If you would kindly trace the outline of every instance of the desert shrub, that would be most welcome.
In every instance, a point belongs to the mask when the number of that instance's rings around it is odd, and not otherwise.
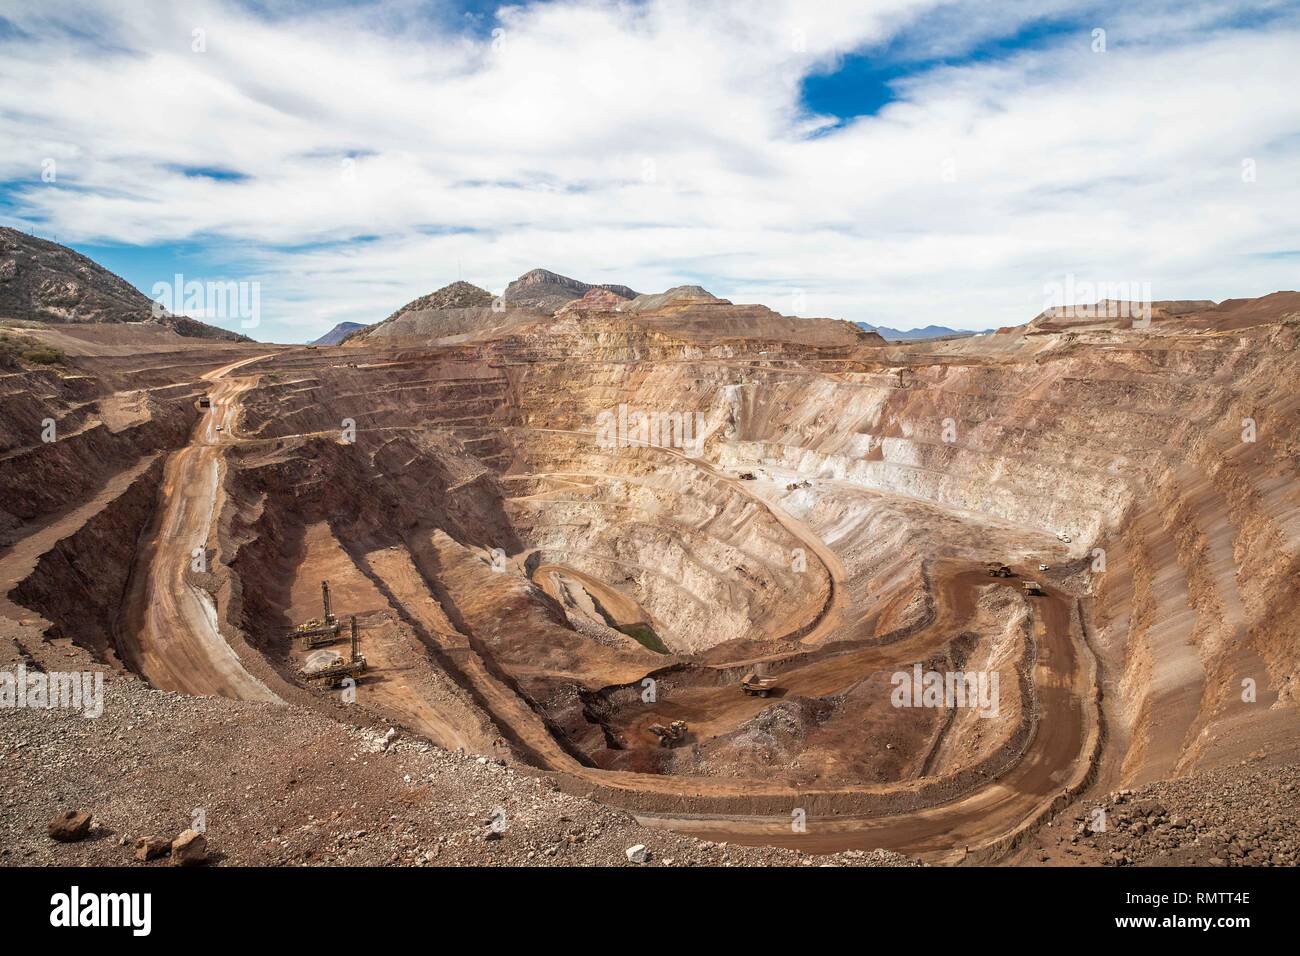
[[[22,360],[35,364],[42,364],[47,365],[64,363],[64,355],[60,350],[47,347],[34,348],[21,352]]]

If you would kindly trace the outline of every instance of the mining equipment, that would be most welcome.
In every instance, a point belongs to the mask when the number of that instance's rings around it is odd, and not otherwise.
[[[324,615],[323,619],[312,619],[297,626],[290,636],[300,638],[304,648],[308,649],[333,642],[341,636],[341,623],[332,613],[328,581],[321,582]]]
[[[756,475],[752,472],[741,472],[738,476],[740,480],[756,480]]]
[[[1037,581],[1024,581],[1023,586],[1025,594],[1029,596],[1044,596],[1045,593]]]
[[[766,697],[775,689],[776,677],[761,676],[755,671],[751,671],[743,677],[740,685],[743,692],[748,695]]]
[[[346,679],[365,673],[367,666],[366,660],[359,652],[359,632],[356,617],[350,617],[351,632],[351,654],[348,660],[341,659],[330,665],[309,672],[305,670],[298,672],[301,678],[308,681],[319,682],[330,688],[337,687]]]
[[[199,408],[211,408],[211,400],[209,396],[204,395],[199,398]]]
[[[650,725],[649,730],[658,737],[658,743],[660,747],[671,747],[675,744],[685,739],[687,732],[687,722],[680,720],[674,720],[668,728],[658,723]]]
[[[1013,576],[1013,573],[1009,567],[1005,565],[1000,565],[994,564],[989,566],[988,575],[1001,578],[1009,578]]]

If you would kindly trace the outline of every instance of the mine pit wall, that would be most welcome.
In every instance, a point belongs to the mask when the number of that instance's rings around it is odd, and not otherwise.
[[[1098,576],[1099,639],[1108,668],[1120,674],[1118,698],[1108,711],[1123,760],[1108,772],[1112,782],[1129,785],[1235,762],[1261,746],[1300,731],[1296,707],[1300,614],[1296,604],[1300,563],[1300,507],[1296,449],[1297,411],[1283,384],[1295,381],[1296,327],[1286,326],[1272,331],[1248,358],[1237,361],[1238,387],[1186,428],[1180,461],[1163,466],[1153,475],[1150,498],[1130,513],[1115,544],[1108,573]],[[1242,418],[1257,418],[1257,442],[1241,441]],[[1242,681],[1248,678],[1257,683],[1257,701],[1242,700]]]
[[[513,522],[527,545],[594,577],[632,589],[632,596],[663,626],[663,636],[673,650],[692,653],[729,640],[756,636],[754,622],[767,620],[783,633],[810,629],[829,599],[829,580],[814,556],[809,556],[806,572],[792,572],[790,554],[801,542],[786,533],[761,506],[694,471],[694,465],[670,464],[645,476],[645,484],[624,485],[612,477],[596,491],[596,505],[589,500],[550,500],[510,504]],[[803,622],[788,621],[790,613],[804,608]],[[620,492],[631,488],[636,492],[620,503]],[[637,514],[657,515],[648,521],[635,518]],[[628,449],[649,459],[654,453]],[[655,499],[637,504],[638,496]]]
[[[934,603],[923,553],[927,553],[927,530],[899,511],[892,500],[871,494],[853,494],[808,478],[809,487],[782,490],[779,477],[774,488],[763,487],[762,493],[786,513],[801,521],[838,554],[847,576],[840,585],[845,609],[842,624],[826,640],[854,639],[874,644],[887,643],[928,624],[934,617]]]
[[[58,541],[54,548],[42,555],[33,572],[9,593],[10,600],[34,611],[52,623],[45,633],[46,640],[66,639],[89,652],[95,661],[121,668],[116,648],[115,631],[139,538],[149,524],[155,508],[163,472],[163,460],[160,456],[129,484],[127,488],[74,533]]]
[[[327,520],[342,540],[399,543],[415,527],[445,527],[452,535],[483,547],[517,548],[508,522],[499,509],[500,489],[494,478],[475,482],[450,495],[442,492],[459,465],[454,447],[423,444],[413,436],[387,441],[359,432],[357,444],[346,445],[323,438],[306,439],[265,457],[258,447],[230,456],[225,486],[229,505],[222,517],[224,533],[232,540],[232,566],[244,581],[245,590],[256,591],[255,583],[264,573],[269,581],[284,573],[283,556],[293,559],[306,525]],[[290,623],[275,608],[282,605],[282,595],[268,603],[250,593],[246,599],[253,602],[236,619],[275,621],[275,633]]]
[[[387,627],[410,629],[399,667],[416,667],[406,690],[389,690],[404,710],[386,711],[382,695],[367,694],[365,711],[353,711],[331,695],[321,695],[301,686],[284,636],[297,622],[286,617],[290,585],[305,554],[304,533],[312,524],[325,523],[365,577],[372,573],[358,556],[391,546],[408,550],[413,565],[419,566],[419,538],[439,526],[483,549],[519,550],[500,505],[501,487],[491,475],[446,492],[464,473],[483,470],[446,436],[359,430],[355,445],[322,436],[252,444],[228,451],[224,475],[225,503],[220,520],[222,562],[228,569],[217,591],[223,633],[257,675],[283,699],[334,712],[340,719],[356,723],[367,712],[393,725],[406,726],[411,707],[424,708],[414,719],[429,721],[434,740],[447,721],[456,723],[447,738],[488,753],[510,741],[520,755],[527,751],[507,726],[493,726],[484,702],[465,679],[454,651],[439,647],[418,619],[422,609],[409,607],[387,591],[384,581],[370,578],[386,601]]]
[[[814,555],[807,555],[807,571],[794,572],[794,552],[801,544],[771,519],[765,508],[724,485],[691,462],[658,450],[634,447],[638,432],[624,434],[631,446],[599,448],[598,430],[619,418],[619,404],[628,405],[628,415],[659,413],[689,420],[692,439],[712,435],[725,426],[730,411],[724,389],[736,383],[737,371],[723,366],[596,363],[584,366],[581,379],[563,364],[531,366],[518,382],[519,420],[527,432],[519,436],[514,469],[522,473],[583,472],[594,486],[567,499],[558,484],[542,501],[512,502],[512,517],[530,544],[593,576],[619,582],[632,575],[637,600],[664,626],[664,636],[675,650],[698,651],[724,641],[752,636],[755,621],[769,621],[784,634],[806,632],[825,608],[830,581]],[[808,614],[803,622],[786,621],[792,609],[783,595],[799,594]]]
[[[499,369],[451,356],[419,353],[386,357],[380,369],[331,364],[322,359],[313,364],[286,363],[272,374],[264,374],[258,388],[245,397],[242,427],[246,433],[261,438],[275,438],[316,432],[341,434],[345,418],[355,422],[358,432],[394,431],[406,427],[462,427],[501,425],[509,382]],[[342,353],[345,359],[356,358],[350,353]]]
[[[135,463],[147,455],[169,451],[184,445],[199,414],[191,402],[151,403],[152,418],[115,433],[101,423],[49,443],[41,442],[39,419],[30,435],[23,433],[24,445],[0,459],[0,497],[5,502],[0,512],[0,548],[12,543],[24,524],[41,520],[94,495],[112,474]],[[51,409],[48,417],[57,417],[57,413]]]
[[[1188,770],[1204,759],[1206,745],[1240,723],[1240,674],[1223,674],[1228,661],[1256,660],[1262,714],[1274,699],[1295,695],[1295,640],[1267,622],[1264,609],[1292,607],[1296,550],[1296,504],[1281,488],[1296,489],[1294,441],[1287,466],[1282,434],[1296,429],[1295,410],[1286,408],[1282,389],[1271,395],[1267,386],[1295,380],[1293,329],[1270,332],[1271,342],[1222,343],[1198,355],[1199,342],[1150,342],[1130,353],[1058,358],[1035,369],[922,369],[893,404],[877,390],[785,381],[750,390],[740,409],[737,441],[720,443],[719,461],[731,470],[767,466],[815,479],[831,478],[998,518],[1038,531],[1069,530],[1075,554],[1088,555],[1092,546],[1126,541],[1139,564],[1110,593],[1130,592],[1135,614],[1112,607],[1112,615],[1137,621],[1131,635],[1103,635],[1103,643],[1126,649],[1107,660],[1118,674],[1117,739],[1132,743],[1121,776],[1130,783]],[[1239,462],[1233,438],[1245,416],[1260,417],[1260,467]],[[977,379],[994,395],[947,394]],[[946,445],[940,434],[944,417],[957,422],[957,442]],[[1148,381],[1117,381],[1114,364],[1126,373],[1152,376]],[[1195,427],[1183,417],[1188,407],[1201,414]],[[1280,468],[1287,476],[1266,478],[1258,472]],[[1248,394],[1234,398],[1233,377]]]
[[[75,407],[80,403],[92,403],[104,392],[99,382],[88,376],[63,376],[51,370],[0,370],[0,456],[40,443],[44,418],[54,417],[63,431],[73,431],[91,406]]]
[[[1113,551],[1108,572],[1092,575],[1103,618],[1123,623],[1123,634],[1100,633],[1114,703],[1115,740],[1133,748],[1125,763],[1124,780],[1150,779],[1202,761],[1209,741],[1244,718],[1234,703],[1241,677],[1223,670],[1256,664],[1262,712],[1278,700],[1292,707],[1296,692],[1294,620],[1288,629],[1268,617],[1273,608],[1295,608],[1296,486],[1296,413],[1284,404],[1285,383],[1296,379],[1295,323],[1243,337],[1098,336],[1095,344],[1074,336],[1056,344],[1035,343],[1037,359],[996,365],[916,367],[907,388],[885,386],[877,374],[823,376],[685,363],[653,369],[602,367],[576,389],[564,369],[531,369],[524,402],[528,422],[588,429],[595,411],[625,403],[647,409],[679,405],[702,411],[713,424],[706,457],[733,471],[765,466],[810,479],[833,478],[949,508],[987,515],[1045,534],[1069,530],[1073,554],[1087,561],[1094,545]],[[1241,461],[1232,441],[1207,436],[1235,434],[1246,415],[1260,419],[1259,462]],[[945,417],[957,425],[956,442],[942,440]]]
[[[834,479],[951,508],[974,512],[1047,533],[1069,527],[1074,537],[1092,538],[1126,502],[1126,489],[1102,470],[1103,462],[1061,460],[1074,449],[1050,447],[1031,420],[1018,424],[1015,418],[1034,411],[1030,402],[1019,410],[997,393],[982,402],[967,393],[947,391],[966,387],[961,369],[918,372],[920,380],[907,389],[884,389],[865,381],[788,380],[768,383],[742,406],[736,437],[719,451],[722,465],[733,468],[767,465],[809,478]],[[955,441],[943,440],[947,419],[953,421]],[[1016,369],[1006,369],[1006,388],[1016,381]]]
[[[288,667],[287,647],[282,635],[295,625],[283,612],[289,601],[287,587],[282,584],[292,576],[292,564],[301,556],[304,529],[311,519],[301,516],[291,502],[274,502],[263,488],[276,484],[264,473],[256,475],[256,470],[230,466],[232,459],[228,459],[223,486],[224,503],[218,522],[220,565],[227,571],[223,599],[217,602],[222,627],[237,628],[247,636],[247,642],[278,671]]]

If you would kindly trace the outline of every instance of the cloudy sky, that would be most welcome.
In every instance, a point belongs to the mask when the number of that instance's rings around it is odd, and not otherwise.
[[[759,301],[788,314],[825,315],[905,328],[933,323],[973,329],[1025,321],[1043,308],[1045,289],[1061,283],[1149,283],[1154,299],[1251,296],[1300,285],[1300,2],[872,1],[853,3],[766,0],[485,3],[439,2],[332,3],[0,0],[0,221],[80,249],[144,289],[171,278],[260,282],[262,340],[304,341],[345,320],[375,322],[412,298],[461,277],[494,291],[533,266],[649,292],[693,282],[736,301]]]

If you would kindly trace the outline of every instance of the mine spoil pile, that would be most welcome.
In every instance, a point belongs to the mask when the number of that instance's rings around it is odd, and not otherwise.
[[[117,862],[125,841],[48,845],[37,823],[81,804],[122,840],[173,834],[196,805],[223,822],[207,835],[216,862],[792,863],[831,853],[835,862],[1146,862],[1162,855],[1247,864],[1295,865],[1300,535],[1300,294],[1215,303],[1157,303],[1152,323],[1046,317],[992,335],[895,344],[836,319],[795,319],[688,286],[648,295],[534,269],[497,296],[463,282],[423,297],[333,346],[293,347],[192,338],[157,322],[27,314],[14,333],[60,353],[54,363],[0,354],[0,646],[6,669],[105,670],[110,694],[99,722],[53,712],[0,710],[0,755],[38,783],[2,794],[0,837],[5,862]],[[898,706],[896,674],[997,675],[996,706]],[[1076,828],[1100,804],[1116,822],[1103,834]],[[1226,809],[1252,802],[1266,809],[1235,828]]]

